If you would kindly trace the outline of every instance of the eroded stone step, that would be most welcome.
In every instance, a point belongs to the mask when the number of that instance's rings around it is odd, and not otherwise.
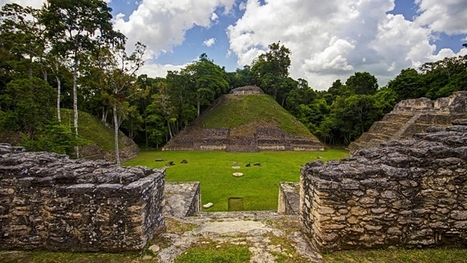
[[[277,213],[277,211],[267,210],[269,211],[245,211],[223,212],[202,212],[198,213],[192,216],[185,219],[196,221],[215,220],[251,220],[255,221],[271,219],[278,219],[287,217],[288,218],[296,218],[298,221],[298,216],[284,215]]]

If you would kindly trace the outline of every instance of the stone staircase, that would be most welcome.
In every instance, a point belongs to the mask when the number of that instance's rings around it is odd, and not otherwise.
[[[467,91],[461,91],[455,93],[449,97],[432,100],[425,98],[407,100],[399,102],[390,113],[386,114],[381,121],[375,122],[368,131],[363,134],[356,140],[349,145],[349,150],[351,154],[361,149],[377,147],[382,143],[390,140],[409,139],[415,134],[425,132],[426,128],[433,126],[450,126],[453,120],[467,118]]]
[[[368,148],[377,147],[381,143],[393,139],[394,135],[400,131],[400,128],[413,118],[414,114],[409,112],[410,113],[396,114],[392,113],[385,115],[382,121],[378,121],[374,123],[371,127],[368,132],[363,133],[360,137],[349,145],[349,151],[353,152],[361,148]]]
[[[196,125],[188,127],[182,131],[169,141],[163,150],[218,150],[230,152],[257,152],[262,150],[269,151],[324,151],[323,145],[316,139],[305,137],[294,136],[283,131],[279,127],[275,127],[268,124],[258,123],[253,123],[245,126],[233,129],[224,128],[208,129],[203,129]]]

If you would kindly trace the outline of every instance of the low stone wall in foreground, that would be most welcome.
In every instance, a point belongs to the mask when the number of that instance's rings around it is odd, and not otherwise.
[[[358,249],[396,246],[409,248],[445,245],[467,245],[467,120],[454,121],[452,127],[433,127],[428,129],[428,133],[415,135],[412,140],[387,142],[376,148],[362,150],[356,155],[346,159],[324,163],[318,161],[309,163],[302,168],[300,202],[303,229],[309,235],[316,246],[324,250]]]
[[[42,153],[25,152],[21,153],[11,153],[0,155],[0,249],[35,249],[81,251],[98,251],[117,252],[141,250],[154,235],[166,229],[162,211],[165,171],[142,168],[119,167],[109,162],[101,161],[69,160],[67,156],[50,153]]]
[[[300,187],[299,183],[293,182],[281,182],[279,187],[278,202],[278,213],[282,214],[291,215],[299,215],[299,204],[300,200],[299,191]]]
[[[181,218],[195,215],[201,211],[201,197],[200,182],[167,182],[165,185],[165,192],[164,215],[167,216]]]

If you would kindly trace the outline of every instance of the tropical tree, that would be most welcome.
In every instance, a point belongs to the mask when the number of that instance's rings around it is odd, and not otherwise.
[[[54,90],[47,82],[41,79],[33,77],[31,78],[20,78],[12,80],[7,84],[6,89],[2,96],[0,96],[0,106],[3,112],[1,115],[1,127],[5,130],[10,130],[24,132],[28,138],[33,138],[37,131],[41,129],[44,125],[52,120],[54,107],[53,106]]]
[[[374,76],[367,72],[356,72],[354,75],[349,77],[346,82],[346,86],[351,90],[353,94],[370,95],[372,95],[376,93],[378,89],[378,85],[377,80]]]
[[[238,69],[237,68],[235,72],[228,72],[227,74],[229,78],[229,84],[230,88],[234,88],[251,85],[259,85],[258,81],[255,75],[251,70],[251,68],[249,65],[245,65],[242,69]]]
[[[224,69],[213,63],[213,61],[209,60],[206,54],[204,53],[200,55],[200,56],[198,61],[187,66],[182,70],[182,74],[187,74],[191,80],[190,82],[193,86],[196,93],[196,99],[197,115],[199,116],[201,112],[201,107],[209,105],[219,96],[227,92],[229,87],[228,77]]]
[[[290,55],[290,50],[280,43],[273,43],[269,45],[269,51],[260,55],[253,63],[251,70],[255,75],[261,88],[268,94],[273,96],[275,100],[284,105],[288,93],[293,87],[292,81],[288,77],[289,73],[288,70],[291,64]]]
[[[450,57],[434,62],[427,62],[420,67],[420,70],[423,75],[423,84],[425,88],[425,96],[434,99],[444,96],[449,96],[453,91],[465,90],[465,86],[467,77],[467,55],[464,56]]]
[[[161,95],[161,99],[165,101],[163,105],[170,105],[165,108],[167,113],[166,117],[170,138],[171,138],[190,122],[195,119],[197,115],[196,102],[197,93],[194,88],[193,78],[188,73],[187,75],[182,68],[181,72],[175,71],[168,71],[166,78],[166,94]]]
[[[102,83],[103,87],[110,95],[109,100],[112,110],[112,116],[114,131],[115,156],[117,165],[120,165],[119,136],[119,128],[124,119],[130,114],[135,115],[136,106],[130,104],[130,99],[141,94],[141,91],[137,85],[137,79],[136,72],[144,63],[143,57],[146,46],[139,42],[136,43],[134,52],[128,55],[125,49],[125,38],[121,34],[119,40],[112,45],[106,46],[100,51],[103,62],[99,62],[103,74]]]
[[[9,52],[12,53],[19,63],[15,64],[17,69],[16,73],[33,77],[35,69],[39,67],[42,72],[44,80],[47,80],[47,72],[44,65],[45,50],[47,49],[46,42],[43,34],[44,30],[42,26],[37,19],[39,10],[28,7],[23,7],[17,4],[13,3],[4,5],[0,12],[0,17],[1,21],[0,30],[2,37],[1,41],[4,46],[9,48]]]
[[[392,80],[388,84],[388,88],[394,91],[397,95],[397,101],[403,100],[417,98],[424,96],[424,89],[423,76],[419,74],[416,70],[412,68],[407,68],[409,69],[404,69]]]
[[[46,35],[50,41],[53,49],[63,58],[70,67],[73,74],[73,103],[74,119],[73,123],[76,136],[78,135],[78,80],[80,67],[82,67],[84,62],[83,57],[86,53],[95,49],[103,43],[109,43],[115,40],[116,34],[112,27],[111,18],[112,20],[111,9],[104,0],[47,0],[43,6],[40,17],[40,21],[46,28]],[[79,158],[79,152],[77,147],[77,155]]]

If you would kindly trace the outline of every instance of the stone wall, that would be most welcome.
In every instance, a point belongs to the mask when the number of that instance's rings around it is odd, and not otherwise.
[[[315,245],[324,250],[357,249],[396,246],[411,248],[444,245],[467,245],[467,121],[454,121],[451,127],[434,127],[427,129],[428,133],[414,135],[414,139],[387,142],[376,148],[361,150],[358,154],[346,159],[324,163],[320,161],[311,162],[302,168],[300,196],[301,218],[304,231],[308,233]]]
[[[282,214],[291,215],[299,215],[299,204],[300,200],[299,191],[300,187],[299,183],[291,182],[281,182],[279,190],[278,201],[278,213]]]
[[[67,156],[41,152],[25,152],[21,153],[9,153],[0,155],[0,249],[34,249],[84,251],[105,251],[114,252],[141,250],[153,236],[166,229],[162,211],[165,171],[141,168],[118,167],[111,163],[103,161],[70,160]]]
[[[245,86],[236,88],[231,90],[230,93],[230,94],[237,95],[249,95],[260,94],[264,94],[263,90],[260,88],[256,86],[251,85],[249,86]]]
[[[200,182],[171,182],[165,184],[165,190],[164,215],[169,216],[180,218],[194,215],[201,211],[201,201]]]

